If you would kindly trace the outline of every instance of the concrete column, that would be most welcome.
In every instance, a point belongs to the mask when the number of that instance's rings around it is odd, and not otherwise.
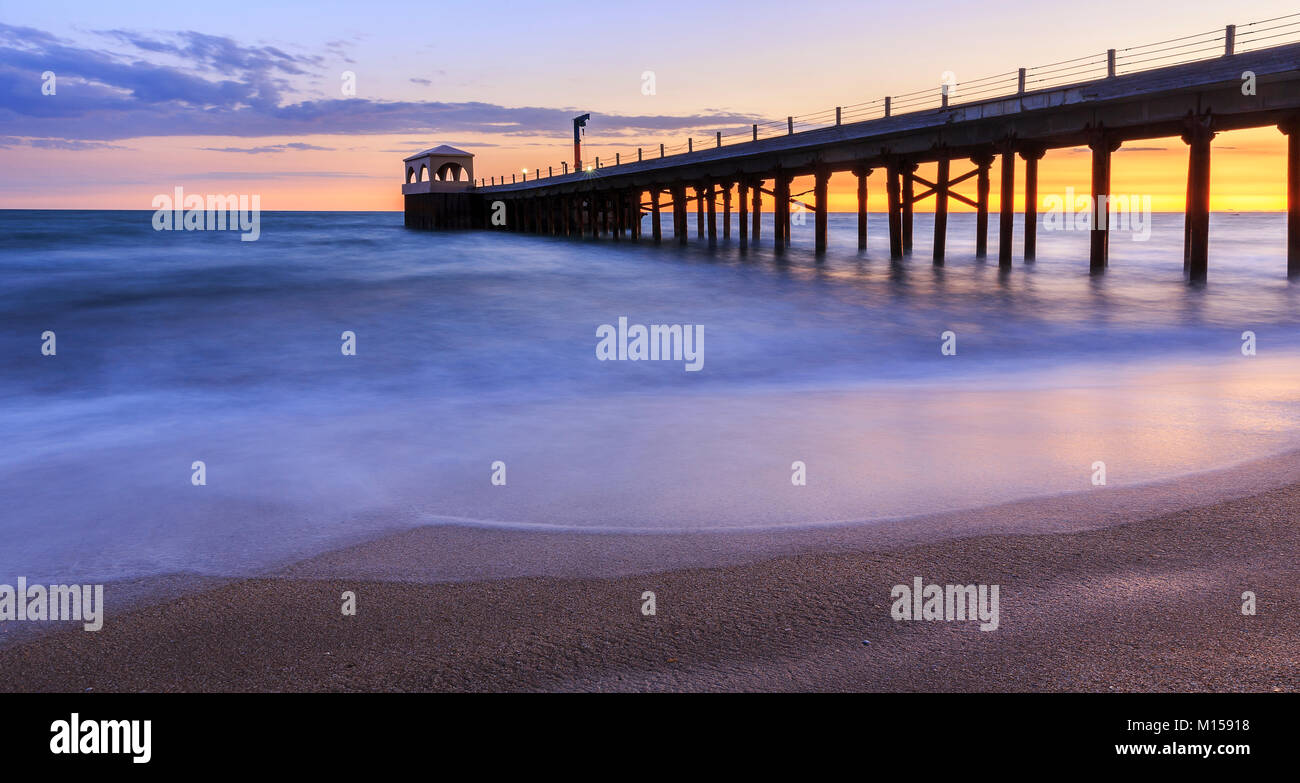
[[[600,203],[601,197],[599,193],[593,191],[589,196],[589,204],[590,224],[591,234],[593,238],[599,238],[601,229],[602,211]]]
[[[761,231],[762,193],[762,188],[763,180],[760,178],[754,181],[753,185],[752,208],[753,212],[752,217],[751,240],[757,242],[760,237]]]
[[[948,192],[950,176],[950,159],[946,156],[939,158],[935,192],[934,232],[933,247],[933,264],[940,267],[945,263],[946,243],[946,231],[948,212]]]
[[[828,185],[831,172],[824,168],[818,168],[815,174],[815,253],[824,254],[827,248],[828,200]]]
[[[918,167],[915,163],[908,161],[903,163],[900,169],[900,175],[902,179],[902,193],[901,197],[902,217],[902,241],[904,254],[910,255],[912,251],[914,207],[914,182],[912,176]]]
[[[1120,142],[1103,132],[1095,132],[1089,144],[1092,154],[1091,192],[1093,207],[1090,249],[1090,269],[1095,273],[1103,271],[1108,265],[1109,215],[1109,202],[1111,159],[1111,153],[1119,147]]]
[[[789,228],[789,190],[790,178],[778,171],[774,179],[774,213],[776,228],[774,234],[774,243],[777,250],[782,250],[789,246],[788,232]]]
[[[985,153],[970,159],[978,167],[977,182],[976,252],[976,258],[984,258],[987,254],[988,217],[988,200],[990,187],[989,176],[989,171],[993,158],[992,153]]]
[[[710,246],[716,246],[718,233],[716,206],[716,192],[714,183],[709,182],[705,189],[705,196],[707,208],[708,224],[708,239]]]
[[[1000,156],[1001,162],[999,241],[999,266],[1008,269],[1012,264],[1012,256],[1014,221],[1014,192],[1015,152],[1012,144],[1008,142],[1004,146]]]
[[[688,243],[687,229],[687,205],[684,185],[678,184],[673,186],[674,232],[680,246]]]
[[[749,188],[747,182],[742,179],[737,184],[738,208],[739,208],[738,221],[738,231],[739,245],[741,250],[747,250],[748,242],[748,208]]]
[[[697,238],[701,238],[705,235],[704,214],[704,194],[702,185],[697,184],[694,189],[695,191],[697,211]]]
[[[1187,243],[1185,255],[1188,279],[1195,282],[1206,281],[1208,269],[1209,215],[1210,187],[1211,142],[1215,134],[1210,128],[1208,122],[1193,120],[1181,138],[1189,145],[1188,184],[1189,199],[1186,208]]]
[[[887,187],[891,260],[900,260],[903,256],[901,205],[901,191],[899,166],[897,162],[890,162],[887,166]]]
[[[657,244],[661,242],[662,238],[661,223],[661,216],[659,199],[660,195],[660,188],[656,185],[652,185],[649,192],[651,197],[652,237],[653,242]]]
[[[731,182],[723,183],[722,195],[723,197],[723,213],[722,234],[723,240],[729,240],[731,232],[731,210],[732,206],[731,191]]]
[[[1034,261],[1036,254],[1037,207],[1038,203],[1037,189],[1038,173],[1038,162],[1045,153],[1045,149],[1038,147],[1028,147],[1021,150],[1020,155],[1025,161],[1025,196],[1024,219],[1024,240],[1023,257],[1026,262]]]
[[[1287,175],[1287,201],[1288,207],[1287,230],[1287,266],[1289,279],[1300,278],[1300,116],[1292,118],[1279,127],[1287,136],[1288,156]]]
[[[859,251],[865,250],[867,246],[868,196],[867,179],[871,170],[860,167],[853,171],[857,179],[857,212],[858,246]]]

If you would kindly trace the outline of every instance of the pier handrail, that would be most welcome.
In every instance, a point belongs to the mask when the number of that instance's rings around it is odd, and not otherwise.
[[[760,140],[875,119],[932,110],[1098,80],[1206,60],[1300,41],[1300,12],[1146,44],[1093,54],[954,84],[955,92],[942,85],[908,92],[781,119],[754,122],[744,128],[717,130],[700,140],[690,136],[684,143],[606,152],[604,162],[596,155],[592,165],[603,172],[647,158],[664,157],[719,147],[756,142]],[[534,170],[533,180],[547,178],[567,172],[567,163],[551,166],[543,177],[541,167]],[[507,184],[505,175],[499,178],[500,184]],[[485,185],[490,178],[482,178],[479,185]]]

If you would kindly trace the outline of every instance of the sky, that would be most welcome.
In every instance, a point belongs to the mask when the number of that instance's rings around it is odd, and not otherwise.
[[[1009,71],[1295,13],[1293,0],[1241,3],[1096,0],[1083,8],[1027,2],[948,3],[914,0],[905,4],[856,2],[598,3],[574,2],[356,2],[175,4],[0,0],[0,208],[150,209],[153,195],[170,192],[259,194],[263,209],[400,210],[403,157],[442,143],[475,153],[475,176],[490,177],[559,165],[571,157],[571,117],[590,111],[585,158],[670,146],[765,122],[933,87],[950,71],[958,83]],[[1286,147],[1281,133],[1267,128],[1219,134],[1214,143],[1212,209],[1283,210]],[[1112,192],[1151,195],[1155,210],[1182,209],[1187,149],[1177,138],[1129,144],[1115,157]],[[1079,149],[1051,151],[1040,167],[1040,195],[1088,188],[1088,155]],[[853,210],[853,177],[833,177],[831,209]],[[872,209],[883,209],[883,175],[870,183]]]

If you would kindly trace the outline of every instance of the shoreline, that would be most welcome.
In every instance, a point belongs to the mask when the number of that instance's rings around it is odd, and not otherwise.
[[[0,647],[0,691],[487,690],[1300,690],[1300,604],[1290,597],[1300,573],[1300,490],[1294,453],[1165,486],[1162,491],[1114,490],[1108,504],[1094,493],[1022,502],[900,525],[807,531],[818,536],[591,536],[441,527],[419,528],[303,561],[262,577],[186,585],[125,610],[115,601],[100,633],[50,629]],[[1001,589],[1001,625],[989,633],[968,622],[897,622],[890,617],[891,588],[920,576],[928,583],[997,584]],[[356,616],[342,616],[340,597],[348,589],[357,596]],[[1257,593],[1257,615],[1241,614],[1241,593]],[[656,615],[641,614],[641,594],[656,592]],[[452,568],[481,556],[490,566]],[[1211,498],[1235,487],[1238,497]],[[1258,489],[1289,474],[1282,486]]]

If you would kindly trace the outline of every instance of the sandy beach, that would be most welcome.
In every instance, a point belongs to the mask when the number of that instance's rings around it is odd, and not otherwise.
[[[1294,589],[1300,577],[1300,482],[1158,514],[1161,505],[1200,498],[1190,488],[1223,490],[1276,480],[1296,467],[1293,455],[1157,487],[1117,491],[1104,498],[1086,493],[954,514],[917,523],[740,536],[600,536],[439,526],[422,528],[306,560],[267,577],[198,586],[110,614],[100,633],[58,629],[0,647],[0,690],[108,691],[817,690],[922,691],[1292,691],[1300,688],[1300,611]],[[920,576],[927,582],[1000,585],[1000,626],[985,633],[974,622],[896,621],[890,617],[891,588]],[[438,564],[496,563],[476,573],[438,572]],[[1257,615],[1242,615],[1244,591],[1257,595]],[[356,593],[356,615],[340,612],[344,591]],[[642,614],[643,592],[655,592],[656,614]],[[509,576],[535,570],[553,572],[546,576]]]

